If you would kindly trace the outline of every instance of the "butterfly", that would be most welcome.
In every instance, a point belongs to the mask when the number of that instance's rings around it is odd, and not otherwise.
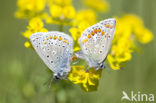
[[[79,43],[81,48],[81,51],[76,52],[75,54],[78,58],[85,59],[87,62],[90,68],[93,67],[98,70],[99,68],[103,68],[105,67],[104,62],[105,61],[111,45],[111,43],[113,39],[116,26],[116,20],[112,18],[111,19],[107,19],[99,22],[99,23],[96,24],[91,26],[84,30],[79,39]]]
[[[73,43],[73,39],[68,35],[64,33],[56,31],[51,31],[53,32],[45,32],[47,33],[39,32],[35,33],[30,36],[30,40],[33,47],[37,53],[43,61],[49,68],[51,70],[54,72],[54,76],[53,74],[55,80],[63,79],[67,76],[71,69],[70,63],[72,58]]]

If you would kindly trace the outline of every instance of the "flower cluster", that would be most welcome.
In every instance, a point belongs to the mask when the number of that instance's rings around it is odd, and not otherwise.
[[[16,17],[19,18],[31,18],[35,16],[43,17],[45,14],[44,10],[43,12],[44,9],[46,4],[46,0],[17,0],[17,3],[18,9],[15,14]]]
[[[83,0],[83,1],[87,6],[92,8],[100,12],[104,12],[108,11],[109,7],[108,3],[104,0]]]
[[[76,15],[76,11],[72,4],[72,1],[70,0],[48,0],[48,4],[50,15],[46,18],[46,22],[49,24],[58,24],[62,25],[67,24],[65,25],[70,25],[71,19],[73,19]]]
[[[117,25],[114,39],[113,40],[111,52],[108,56],[108,61],[112,69],[117,70],[123,67],[124,67],[125,63],[131,59],[131,54],[136,50],[138,41],[143,44],[147,43],[151,41],[153,37],[151,36],[153,35],[148,29],[144,27],[142,20],[138,17],[134,15],[130,15],[130,14],[128,15],[124,15],[124,16],[120,18],[116,18],[117,20]]]
[[[97,90],[98,83],[100,79],[101,75],[102,69],[98,70],[96,70],[93,68],[88,69],[90,70],[86,70],[84,66],[73,66],[72,70],[68,77],[68,79],[72,82],[76,84],[80,84],[82,88],[83,89],[88,92],[89,91],[93,91]]]
[[[23,34],[23,35],[25,38],[29,39],[30,35],[36,32],[47,32],[48,31],[45,27],[44,29],[44,24],[40,18],[36,17],[35,17],[31,19],[30,18],[29,25],[30,26],[27,26],[28,31],[27,29]],[[25,47],[30,48],[28,47],[32,47],[29,41],[25,42],[24,46],[25,44]]]
[[[23,36],[28,39],[25,43],[25,47],[30,48],[32,48],[30,41],[29,43],[29,38],[32,33],[39,32],[45,32],[49,31],[44,27],[44,24],[49,24],[58,25],[62,28],[63,26],[67,26],[68,30],[73,38],[74,42],[74,52],[80,50],[80,45],[79,47],[78,39],[83,31],[88,27],[96,23],[97,23],[98,16],[96,12],[103,12],[108,11],[108,3],[104,0],[83,0],[82,2],[86,8],[84,9],[75,8],[72,4],[72,0],[17,0],[17,3],[18,9],[15,13],[16,18],[27,19],[29,22],[26,31],[22,33]],[[112,45],[110,52],[107,57],[107,60],[110,66],[113,70],[118,70],[123,67],[124,67],[125,63],[130,60],[132,56],[131,54],[136,50],[138,41],[139,42],[145,44],[151,41],[153,37],[152,38],[152,33],[145,27],[142,20],[138,17],[134,15],[125,15],[122,17],[116,18],[117,22],[116,30]],[[99,80],[100,80],[102,70],[96,70],[93,68],[86,69],[84,66],[85,62],[81,61],[81,65],[72,65],[72,69],[68,76],[68,78],[72,83],[81,85],[82,89],[86,91],[93,91],[97,90]],[[58,30],[63,32],[63,29]]]
[[[88,27],[96,23],[96,16],[95,12],[94,12],[91,10],[82,10],[78,12],[74,20],[73,21],[73,25],[69,30],[75,42],[74,47],[74,51],[76,51],[80,50],[79,44],[78,43],[78,39],[83,31]]]

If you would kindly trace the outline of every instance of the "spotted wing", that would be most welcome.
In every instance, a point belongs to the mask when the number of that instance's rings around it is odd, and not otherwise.
[[[94,67],[98,65],[99,63],[103,62],[107,55],[111,45],[112,40],[114,36],[114,33],[116,25],[116,20],[114,19],[107,19],[105,20],[100,22],[86,29],[82,34],[79,40],[80,45],[83,53],[85,56],[85,58],[88,62],[90,67]]]
[[[67,67],[65,71],[64,69],[63,71],[68,72],[70,71],[70,63],[72,52],[73,45],[73,41],[71,37],[66,34],[60,32],[52,31],[54,32],[50,32],[44,33],[40,32],[33,34],[30,36],[30,40],[34,48],[37,53],[48,67],[54,72],[58,72],[62,70],[59,70],[64,67]]]

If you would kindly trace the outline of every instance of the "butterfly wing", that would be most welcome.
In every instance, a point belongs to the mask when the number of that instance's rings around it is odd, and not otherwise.
[[[71,37],[66,34],[60,32],[52,31],[54,32],[50,32],[44,33],[40,32],[33,34],[30,36],[30,40],[35,50],[40,57],[44,62],[52,71],[56,73],[60,71],[61,68],[65,68],[65,69],[61,71],[68,72],[70,71],[70,63],[72,52],[73,45],[73,41]]]
[[[115,28],[116,26],[116,20],[114,19],[107,19],[105,20],[100,22],[86,29],[82,34],[79,40],[80,45],[83,53],[84,53],[84,56],[90,67],[94,67],[98,66],[99,63],[103,62],[107,55],[111,45],[112,40],[113,40]]]

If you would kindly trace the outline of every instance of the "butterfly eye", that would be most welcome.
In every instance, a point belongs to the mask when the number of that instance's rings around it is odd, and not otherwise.
[[[54,80],[56,81],[60,80],[59,76],[54,76]]]

